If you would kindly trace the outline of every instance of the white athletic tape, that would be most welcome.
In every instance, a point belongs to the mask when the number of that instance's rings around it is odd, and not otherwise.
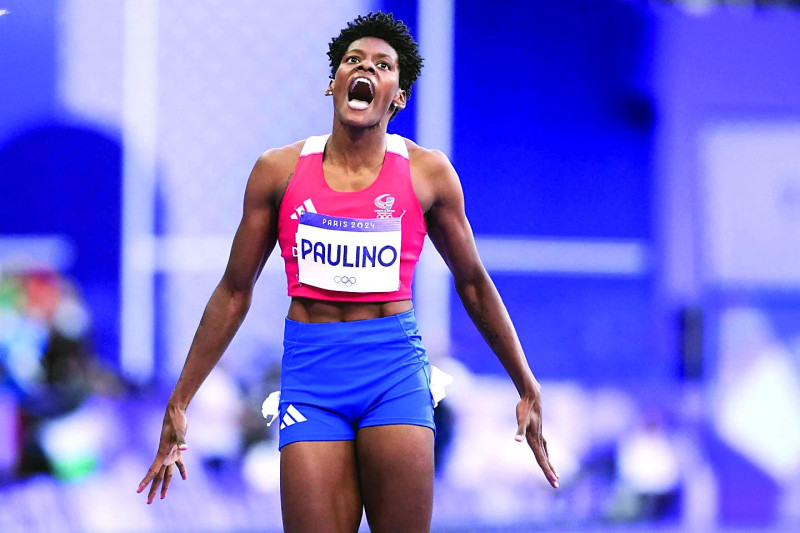
[[[268,428],[277,418],[279,414],[280,391],[274,391],[266,398],[262,404],[262,415],[267,421]]]
[[[453,383],[454,379],[452,376],[439,369],[438,367],[431,365],[431,382],[430,384],[431,392],[434,402],[434,407],[436,407],[440,401],[446,397],[446,393],[445,388]]]

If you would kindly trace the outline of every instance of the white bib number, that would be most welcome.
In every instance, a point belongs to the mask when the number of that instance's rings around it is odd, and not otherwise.
[[[358,219],[337,217],[307,212],[300,217],[296,239],[296,246],[300,283],[328,290],[359,293],[374,292],[395,292],[401,287],[399,275],[401,242],[401,219]]]

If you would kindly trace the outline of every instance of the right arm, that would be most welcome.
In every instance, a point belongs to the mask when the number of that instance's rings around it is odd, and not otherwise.
[[[277,218],[281,180],[285,184],[286,176],[280,177],[280,161],[275,161],[274,151],[270,151],[261,156],[253,168],[246,188],[242,218],[235,235],[226,269],[206,307],[191,345],[181,374],[169,400],[168,405],[184,411],[204,380],[219,360],[240,326],[249,309],[254,285],[277,240]]]
[[[187,448],[185,440],[186,424],[185,411],[200,386],[219,360],[243,321],[249,308],[254,284],[277,241],[277,218],[280,202],[297,159],[297,152],[293,146],[267,151],[257,161],[249,177],[245,194],[242,218],[235,235],[226,269],[206,307],[188,353],[182,372],[168,402],[164,418],[158,452],[146,476],[139,485],[138,492],[142,492],[152,481],[147,501],[151,504],[161,484],[161,499],[165,497],[171,480],[173,464],[177,465],[182,477],[187,478],[180,453]]]

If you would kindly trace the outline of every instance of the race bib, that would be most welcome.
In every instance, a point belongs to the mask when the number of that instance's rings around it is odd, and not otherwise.
[[[399,274],[401,242],[401,219],[358,219],[337,217],[308,212],[300,216],[296,240],[296,246],[300,283],[328,290],[359,293],[372,292],[394,292],[400,288]]]

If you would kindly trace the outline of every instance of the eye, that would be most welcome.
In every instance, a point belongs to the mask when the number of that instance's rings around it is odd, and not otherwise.
[[[359,62],[359,58],[356,56],[350,56],[346,58],[345,63],[355,63]]]
[[[383,61],[382,61],[377,64],[377,66],[380,68],[384,70],[390,70],[391,66],[387,62]]]

